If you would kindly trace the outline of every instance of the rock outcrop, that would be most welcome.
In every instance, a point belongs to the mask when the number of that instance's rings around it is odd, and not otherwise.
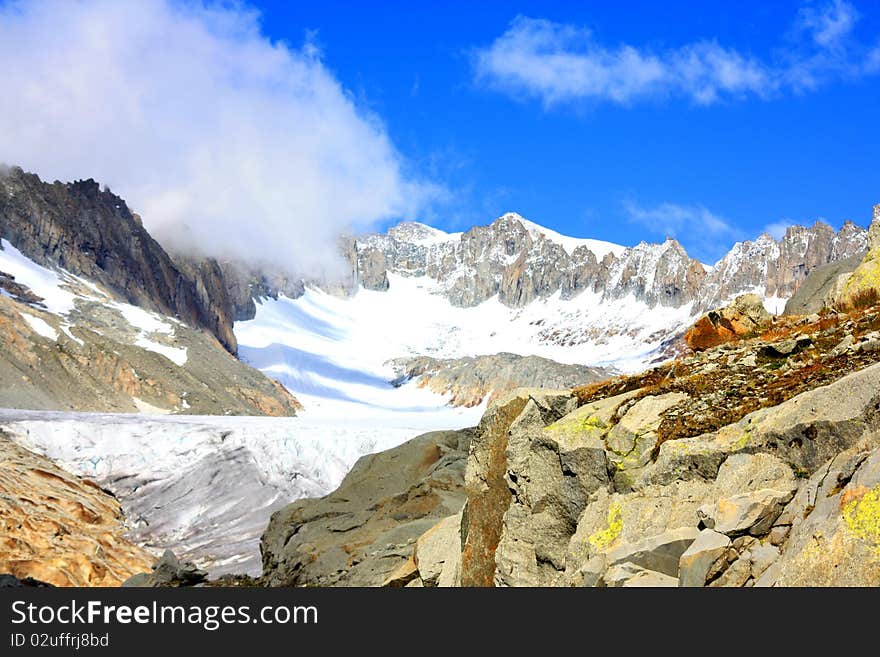
[[[443,518],[458,513],[464,501],[463,479],[468,447],[473,434],[472,430],[427,433],[391,450],[360,458],[336,491],[323,498],[299,500],[274,513],[261,541],[265,583],[270,585],[403,586],[415,580],[413,553],[417,540]],[[422,541],[421,562],[435,564],[424,576],[429,582],[436,577],[436,550]]]
[[[66,317],[60,317],[35,306],[0,295],[0,407],[48,410],[79,410],[84,411],[293,416],[302,406],[282,385],[235,359],[209,334],[157,314],[132,317],[133,307],[113,304],[112,299],[93,286]]]
[[[873,213],[873,220],[868,232],[868,251],[863,260],[845,282],[837,299],[839,305],[845,306],[877,303],[880,299],[880,205],[875,205]]]
[[[207,573],[201,570],[190,562],[181,563],[175,554],[171,550],[166,550],[161,557],[153,566],[151,572],[137,573],[121,584],[125,587],[183,587],[199,585],[207,581]]]
[[[0,234],[29,258],[45,266],[56,266],[100,284],[129,303],[179,318],[191,326],[208,330],[233,354],[236,350],[236,341],[232,331],[233,311],[223,285],[219,284],[217,265],[211,261],[181,269],[145,229],[123,200],[91,179],[69,183],[46,183],[14,166],[0,177]]]
[[[0,432],[0,571],[25,582],[38,581],[57,586],[117,586],[134,574],[149,569],[154,560],[152,556],[127,540],[122,512],[116,499],[90,481],[78,478],[62,470],[51,461],[16,445]]]
[[[398,383],[417,377],[419,387],[425,387],[436,393],[450,396],[450,404],[469,407],[479,405],[488,397],[490,402],[517,388],[526,387],[557,389],[603,380],[615,373],[613,369],[560,363],[536,356],[523,356],[507,353],[455,359],[437,359],[427,356],[398,359],[393,362],[399,374]]]
[[[619,461],[608,436],[638,407],[624,395],[584,406],[554,422],[530,399],[515,418],[491,436],[505,445],[500,461],[480,458],[476,441],[467,467],[470,481],[489,482],[501,472],[508,490],[499,491],[490,507],[462,528],[467,537],[462,556],[462,585],[538,586],[557,585],[621,585],[620,580],[649,585],[674,577],[680,586],[731,585],[877,585],[880,581],[880,564],[875,560],[880,537],[876,532],[877,486],[880,481],[880,437],[875,410],[880,371],[879,364],[769,409],[763,409],[712,434],[661,443],[655,459],[646,463]],[[469,486],[465,518],[492,493],[492,485]],[[468,560],[467,544],[480,545],[479,559]],[[814,546],[817,535],[825,548]]]
[[[711,311],[697,320],[693,326],[686,333],[684,337],[686,344],[695,351],[701,351],[752,333],[770,323],[772,317],[765,309],[761,298],[753,294],[739,296],[731,304],[720,309]]]

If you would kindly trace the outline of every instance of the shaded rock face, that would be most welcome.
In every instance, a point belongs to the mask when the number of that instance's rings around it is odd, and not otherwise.
[[[380,250],[372,248],[368,248],[358,253],[358,264],[360,275],[360,280],[365,289],[383,291],[387,289],[389,285],[387,275],[385,256]]]
[[[57,586],[117,586],[135,573],[149,570],[154,560],[152,556],[126,539],[123,516],[118,501],[93,483],[76,477],[58,468],[52,461],[19,447],[0,434],[0,570],[26,582],[29,578]]]
[[[336,491],[323,498],[300,500],[276,512],[262,538],[263,578],[269,585],[403,586],[413,581],[414,566],[410,564],[417,539],[443,518],[458,513],[464,501],[464,471],[472,430],[427,433],[393,449],[361,458]]]
[[[448,235],[422,224],[406,223],[391,229],[385,234],[370,234],[357,239],[359,278],[377,289],[384,289],[388,271],[405,276],[426,276],[438,282],[442,293],[456,306],[474,306],[496,295],[503,304],[517,308],[559,292],[567,300],[589,291],[608,301],[631,296],[651,306],[679,307],[691,303],[696,311],[722,306],[738,294],[758,290],[766,296],[789,297],[814,268],[864,252],[866,245],[866,231],[848,221],[838,233],[821,221],[809,228],[793,226],[779,242],[765,234],[753,241],[739,243],[709,272],[701,263],[689,257],[680,244],[670,239],[660,244],[641,243],[618,254],[604,252],[598,256],[585,245],[577,246],[569,252],[534,225],[514,213],[507,213],[488,226],[479,226],[458,235]]]
[[[537,356],[523,356],[507,353],[455,359],[437,359],[427,356],[399,359],[393,362],[402,380],[419,377],[419,385],[439,394],[450,395],[450,404],[471,407],[482,403],[488,395],[491,402],[517,388],[528,387],[554,389],[569,388],[582,384],[606,379],[616,372],[608,368],[601,368],[578,365],[563,364]]]
[[[268,272],[258,267],[249,266],[239,262],[223,261],[220,265],[228,296],[232,305],[234,321],[245,321],[253,319],[256,314],[256,303],[268,298],[276,299],[280,295],[298,299],[304,292],[304,280],[280,271]]]
[[[737,297],[733,303],[721,309],[711,311],[697,320],[692,328],[687,331],[684,337],[686,344],[695,351],[701,351],[730,341],[736,338],[753,332],[770,323],[771,317],[764,307],[761,298],[756,295],[751,294]]]
[[[219,271],[214,261],[180,268],[147,232],[122,199],[99,186],[94,180],[48,184],[16,167],[0,177],[0,234],[29,258],[45,266],[56,265],[76,275],[81,275],[113,291],[129,303],[177,317],[192,326],[209,330],[231,353],[237,350],[232,330],[233,311],[223,285],[218,281]]]
[[[817,267],[811,272],[788,301],[784,311],[784,315],[807,315],[819,312],[835,303],[851,274],[861,262],[864,257],[860,254],[852,256]]]

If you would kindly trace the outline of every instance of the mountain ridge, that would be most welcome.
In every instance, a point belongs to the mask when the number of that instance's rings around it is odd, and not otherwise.
[[[447,233],[418,222],[400,224],[383,233],[368,234],[357,238],[358,280],[366,289],[386,290],[388,272],[409,276],[426,276],[440,283],[451,304],[466,307],[476,305],[495,295],[506,305],[520,307],[561,290],[564,298],[573,298],[588,289],[601,294],[603,299],[618,299],[631,293],[651,306],[661,305],[677,307],[693,302],[694,313],[724,304],[738,294],[759,291],[764,298],[789,298],[813,268],[863,253],[867,248],[866,230],[847,220],[839,231],[819,220],[811,227],[791,226],[779,241],[764,232],[753,240],[738,242],[711,267],[689,256],[677,240],[668,237],[662,244],[643,241],[630,247],[584,238],[567,237],[509,211],[486,226],[476,226],[462,233]]]

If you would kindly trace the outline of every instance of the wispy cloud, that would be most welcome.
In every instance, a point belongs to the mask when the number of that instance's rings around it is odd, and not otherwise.
[[[312,34],[298,47],[271,41],[262,33],[258,15],[239,2],[206,3],[201,1],[36,0],[0,4],[0,70],[4,88],[0,98],[0,159],[60,180],[95,177],[128,199],[150,230],[178,248],[197,248],[210,255],[232,255],[308,274],[334,267],[336,237],[341,231],[364,228],[386,218],[410,214],[434,189],[413,180],[381,121],[355,101],[325,64]]]
[[[833,2],[822,4],[806,4],[799,10],[797,25],[808,32],[818,46],[829,47],[836,45],[851,32],[859,18],[859,13],[852,4],[843,0],[833,0]]]
[[[599,43],[590,30],[576,26],[521,16],[514,19],[506,31],[489,46],[475,51],[475,75],[478,82],[517,98],[538,98],[547,106],[576,101],[606,101],[623,104],[666,96],[686,97],[696,104],[707,105],[721,100],[750,97],[767,98],[788,91],[801,91],[814,88],[837,76],[853,77],[878,72],[880,68],[880,52],[869,49],[855,39],[853,30],[859,16],[853,6],[844,0],[835,0],[821,4],[808,4],[801,8],[791,29],[792,45],[779,49],[772,59],[763,59],[720,44],[715,40],[701,40],[675,48],[657,51],[628,44],[609,46]]]
[[[701,204],[683,205],[667,202],[647,208],[632,200],[625,200],[623,204],[623,209],[629,221],[638,224],[653,235],[673,238],[679,241],[691,255],[705,262],[714,262],[726,252],[735,241],[743,239],[742,232],[723,217],[711,211]]]
[[[779,221],[769,223],[764,227],[762,232],[769,234],[772,237],[777,240],[781,240],[790,226],[796,225],[794,221],[788,219],[784,219]]]

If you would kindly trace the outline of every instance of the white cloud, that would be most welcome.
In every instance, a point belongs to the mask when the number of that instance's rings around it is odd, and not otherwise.
[[[695,257],[705,262],[713,262],[727,251],[734,242],[743,238],[742,232],[721,216],[714,213],[701,204],[683,205],[667,202],[651,207],[645,207],[631,200],[623,201],[623,208],[629,220],[640,225],[654,235],[675,238]]]
[[[772,61],[763,60],[710,40],[702,40],[672,49],[657,51],[625,44],[613,47],[600,44],[589,30],[545,20],[519,16],[512,21],[507,30],[488,47],[475,52],[475,75],[479,82],[518,98],[539,98],[545,105],[588,100],[628,104],[644,99],[668,96],[681,96],[703,106],[727,98],[759,97],[766,98],[787,90],[812,89],[835,75],[855,76],[873,72],[880,68],[874,60],[880,56],[869,52],[851,37],[858,15],[852,5],[843,0],[803,7],[794,25],[798,34],[807,34],[809,43],[782,50]]]
[[[798,25],[810,33],[816,44],[823,47],[833,46],[849,35],[860,16],[854,6],[844,0],[833,0],[832,2],[807,4],[800,9],[798,19]]]
[[[779,221],[770,223],[765,226],[762,232],[769,234],[772,237],[777,240],[781,240],[785,235],[787,229],[796,223],[788,219],[784,219]]]
[[[0,78],[0,160],[61,181],[91,177],[106,183],[141,214],[148,229],[165,242],[188,248],[197,246],[210,255],[231,255],[311,275],[337,265],[335,239],[341,231],[364,228],[377,221],[410,213],[432,188],[412,182],[381,121],[357,105],[324,64],[316,47],[309,42],[298,48],[270,41],[261,33],[258,15],[237,3],[207,4],[198,1],[36,0],[0,5]]]

